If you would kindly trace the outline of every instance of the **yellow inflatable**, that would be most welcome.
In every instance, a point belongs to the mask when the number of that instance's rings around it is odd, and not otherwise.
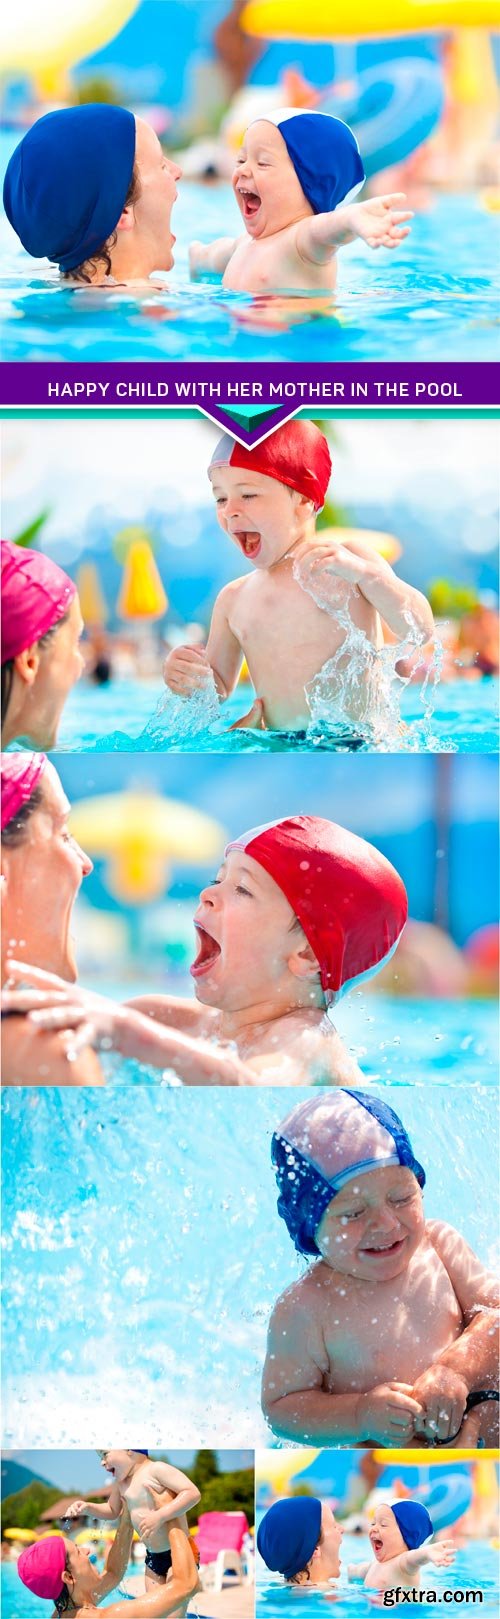
[[[316,1458],[320,1453],[318,1449],[305,1447],[299,1450],[270,1450],[260,1453],[258,1467],[258,1480],[260,1485],[267,1484],[273,1487],[277,1494],[289,1493],[291,1484],[296,1475],[301,1474]]]
[[[375,6],[366,0],[315,0],[249,0],[241,15],[241,27],[249,34],[266,39],[309,40],[361,39],[449,30],[460,27],[493,28],[500,26],[500,6],[497,0],[382,0]]]
[[[69,68],[100,48],[115,36],[136,10],[137,0],[72,0],[64,7],[59,0],[17,0],[16,4],[4,6],[0,26],[0,70],[30,75],[49,92]]]

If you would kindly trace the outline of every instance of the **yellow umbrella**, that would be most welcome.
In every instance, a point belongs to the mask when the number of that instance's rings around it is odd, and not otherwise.
[[[11,1528],[4,1531],[4,1539],[24,1544],[30,1544],[36,1541],[38,1537],[36,1533],[27,1529],[19,1527],[20,1528]]]
[[[82,563],[78,570],[76,579],[82,616],[86,625],[94,627],[102,627],[106,622],[109,615],[101,585],[98,569],[94,563]]]
[[[318,529],[318,537],[322,539],[331,537],[348,548],[350,540],[365,542],[371,546],[375,552],[385,560],[392,564],[401,557],[403,548],[399,540],[393,535],[381,531],[336,527]]]
[[[187,804],[163,798],[152,789],[146,788],[142,791],[131,791],[81,800],[71,812],[71,829],[76,839],[90,854],[109,862],[106,872],[107,887],[122,901],[139,905],[160,896],[168,887],[171,861],[195,865],[219,859],[225,840],[224,828],[216,821]]]
[[[118,615],[125,619],[156,619],[162,617],[168,606],[168,601],[149,541],[144,539],[135,541],[129,546],[125,561],[123,578],[117,605]]]
[[[86,1530],[81,1530],[75,1538],[75,1544],[82,1545],[88,1542],[96,1543],[102,1541],[105,1537],[105,1533],[98,1528],[90,1527]]]
[[[16,5],[4,7],[0,29],[0,65],[4,73],[31,74],[46,93],[50,92],[73,65],[99,49],[117,34],[136,9],[137,0],[73,0],[64,8],[58,0],[23,0],[17,0]]]
[[[318,1449],[309,1447],[304,1447],[299,1450],[275,1450],[271,1449],[261,1453],[259,1457],[259,1483],[267,1483],[272,1485],[278,1493],[287,1491],[296,1475],[302,1474],[307,1467],[311,1465],[320,1453]]]

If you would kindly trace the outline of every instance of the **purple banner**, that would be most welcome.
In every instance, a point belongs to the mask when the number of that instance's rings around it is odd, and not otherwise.
[[[496,363],[362,363],[311,365],[216,363],[53,363],[45,362],[0,364],[0,405],[5,409],[76,408],[136,410],[198,408],[225,427],[232,419],[243,442],[253,443],[300,408],[321,416],[322,409],[389,408],[399,411],[429,408],[472,410],[500,407],[500,365]]]

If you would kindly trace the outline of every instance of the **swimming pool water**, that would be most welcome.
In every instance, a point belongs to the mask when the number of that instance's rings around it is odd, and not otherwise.
[[[139,359],[189,361],[246,360],[327,362],[357,360],[490,360],[498,356],[498,216],[487,210],[480,195],[431,195],[427,210],[414,219],[411,236],[396,254],[383,249],[375,254],[358,241],[340,252],[338,292],[329,316],[311,316],[302,296],[295,311],[296,325],[290,326],[288,314],[280,312],[279,300],[254,301],[246,295],[224,293],[219,284],[189,282],[187,248],[193,237],[204,240],[239,232],[239,214],[229,186],[184,183],[172,219],[177,237],[175,266],[162,289],[135,300],[124,294],[65,290],[59,283],[57,271],[27,257],[4,218],[0,232],[3,359],[10,360],[130,361]],[[10,133],[2,139],[3,169],[17,140]]]
[[[345,744],[320,732],[292,741],[290,736],[275,732],[243,731],[230,732],[229,728],[234,721],[249,711],[253,699],[251,687],[239,688],[222,708],[217,722],[205,730],[168,736],[164,721],[153,721],[157,704],[165,698],[165,687],[161,680],[149,682],[119,679],[99,689],[87,682],[78,683],[71,692],[62,717],[57,752],[130,751],[220,752],[227,753],[289,751],[291,746],[298,751],[345,751]],[[418,685],[408,686],[402,695],[401,710],[403,719],[415,732],[411,739],[416,751],[496,752],[498,745],[498,721],[499,687],[496,679],[438,683],[432,698],[434,705],[430,722],[430,744],[424,723],[421,690]]]
[[[463,1091],[482,1083],[496,1085],[498,1070],[498,1024],[496,1002],[476,1000],[424,1000],[387,997],[383,995],[363,996],[362,992],[354,992],[335,1009],[335,1025],[348,1048],[357,1058],[366,1082],[375,1085],[379,1082],[395,1087],[412,1083],[423,1088],[436,1082]],[[130,1061],[125,1062],[115,1053],[103,1053],[102,1062],[107,1084],[111,1086],[142,1085],[178,1085],[179,1081],[168,1069],[162,1077],[161,1071]],[[105,981],[88,985],[116,999],[124,1000],[152,990],[152,984],[127,986]],[[169,986],[172,993],[180,993],[179,980]]]
[[[497,1613],[499,1588],[498,1571],[498,1555],[489,1541],[471,1541],[467,1546],[458,1548],[455,1566],[451,1569],[436,1569],[430,1566],[421,1571],[421,1586],[438,1592],[474,1590],[482,1592],[481,1613]],[[331,1584],[336,1607],[332,1610],[332,1597],[314,1589],[307,1592],[307,1619],[325,1619],[333,1612],[346,1615],[348,1619],[357,1619],[373,1611],[373,1600],[368,1592],[356,1584],[348,1585],[346,1573],[342,1573],[339,1581]],[[256,1619],[289,1619],[298,1612],[297,1594],[285,1586],[279,1576],[268,1573],[259,1558],[256,1610]],[[365,1561],[371,1552],[367,1537],[344,1534],[341,1550],[342,1565]],[[452,1610],[459,1606],[465,1606],[465,1602],[446,1603]],[[417,1605],[434,1608],[435,1602]],[[383,1607],[384,1612],[393,1612],[393,1608]],[[479,1609],[477,1598],[476,1603],[468,1605]],[[396,1611],[402,1613],[402,1605]]]
[[[271,1439],[260,1414],[259,1391],[267,1321],[277,1294],[300,1274],[302,1265],[276,1212],[276,1190],[270,1162],[270,1137],[289,1105],[277,1092],[242,1091],[211,1093],[209,1109],[204,1091],[143,1090],[140,1110],[124,1091],[14,1090],[3,1092],[4,1262],[4,1443],[7,1448],[44,1445],[48,1433],[55,1447],[102,1445],[104,1431],[118,1445],[140,1443],[140,1433],[162,1448],[268,1444]],[[495,1089],[478,1084],[460,1107],[456,1091],[437,1084],[428,1089],[412,1085],[395,1093],[379,1085],[376,1093],[395,1103],[427,1174],[426,1213],[457,1226],[485,1262],[494,1265],[497,1194],[494,1151],[498,1127]],[[299,1090],[296,1101],[313,1092]]]

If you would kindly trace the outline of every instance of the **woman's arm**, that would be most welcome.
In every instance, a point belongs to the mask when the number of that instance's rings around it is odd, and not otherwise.
[[[139,1619],[168,1619],[180,1605],[193,1595],[198,1585],[198,1575],[194,1556],[187,1536],[177,1523],[171,1523],[169,1530],[169,1535],[172,1558],[172,1575],[167,1584],[136,1598],[116,1602],[106,1609],[106,1619]],[[98,1609],[86,1608],[80,1612],[80,1619],[99,1619]],[[126,1571],[122,1568],[118,1578]],[[102,1595],[106,1594],[103,1588]]]
[[[130,1557],[133,1537],[133,1528],[128,1510],[125,1503],[122,1508],[118,1530],[107,1552],[104,1572],[100,1575],[96,1575],[94,1590],[95,1594],[95,1599],[98,1605],[109,1592],[113,1591],[125,1574]]]

